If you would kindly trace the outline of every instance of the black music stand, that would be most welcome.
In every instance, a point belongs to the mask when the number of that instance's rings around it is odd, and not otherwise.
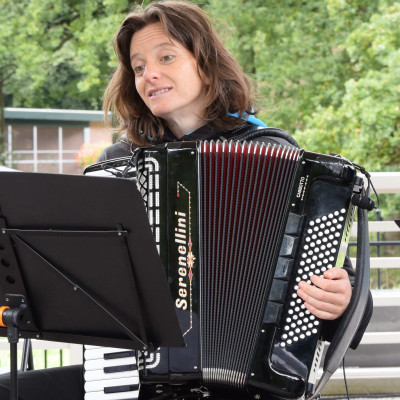
[[[167,282],[148,221],[142,199],[134,183],[125,179],[67,175],[0,172],[0,306],[9,306],[2,312],[3,321],[7,328],[0,328],[0,335],[9,337],[12,358],[19,337],[104,346],[128,348],[144,351],[151,351],[159,346],[172,347],[184,347],[184,342]],[[12,396],[17,400],[16,362],[11,361]]]

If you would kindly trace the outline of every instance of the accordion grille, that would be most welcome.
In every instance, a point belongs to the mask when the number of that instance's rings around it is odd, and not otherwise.
[[[199,152],[200,187],[201,281],[201,343],[203,379],[205,383],[217,383],[243,388],[250,368],[252,356],[255,347],[273,273],[275,254],[281,243],[287,209],[300,152],[296,149],[255,143],[219,142],[202,142]]]

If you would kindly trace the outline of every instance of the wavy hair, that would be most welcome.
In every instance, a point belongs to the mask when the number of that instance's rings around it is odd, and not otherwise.
[[[165,129],[165,122],[160,118],[153,115],[139,95],[135,86],[135,79],[130,60],[130,45],[133,34],[151,23],[161,23],[167,35],[181,44],[193,54],[197,62],[198,68],[209,78],[209,84],[205,86],[206,97],[205,102],[204,122],[213,124],[218,128],[225,130],[232,129],[244,123],[241,119],[230,116],[229,113],[239,113],[237,115],[254,114],[254,101],[251,82],[243,72],[237,61],[228,51],[212,27],[209,17],[201,8],[187,1],[172,1],[168,0],[153,2],[144,9],[138,6],[127,16],[117,31],[114,40],[114,48],[118,58],[118,65],[106,89],[104,96],[105,123],[109,123],[107,116],[111,108],[119,123],[117,132],[125,133],[130,141],[138,145],[161,140]]]

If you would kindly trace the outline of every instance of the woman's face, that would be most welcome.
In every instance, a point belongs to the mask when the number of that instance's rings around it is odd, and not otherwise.
[[[176,128],[193,130],[202,125],[194,126],[204,116],[205,104],[205,85],[208,79],[203,79],[199,74],[196,61],[192,53],[179,43],[168,37],[160,23],[155,23],[147,26],[135,33],[132,38],[130,48],[131,65],[135,75],[135,83],[137,91],[147,106],[154,115],[164,119],[176,134]]]

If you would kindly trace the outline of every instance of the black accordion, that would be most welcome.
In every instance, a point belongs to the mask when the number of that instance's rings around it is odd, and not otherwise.
[[[360,181],[352,164],[338,156],[328,156],[289,147],[273,146],[269,144],[228,141],[199,142],[178,142],[136,150],[133,158],[113,160],[91,166],[86,170],[87,174],[104,170],[135,181],[143,197],[154,236],[165,271],[185,342],[186,348],[159,348],[154,354],[139,353],[140,399],[153,398],[169,391],[180,393],[231,391],[241,398],[265,399],[274,396],[284,398],[299,398],[312,391],[322,354],[321,321],[310,313],[296,293],[299,281],[309,281],[313,274],[321,275],[328,269],[343,264],[354,213],[351,196],[360,189]]]

